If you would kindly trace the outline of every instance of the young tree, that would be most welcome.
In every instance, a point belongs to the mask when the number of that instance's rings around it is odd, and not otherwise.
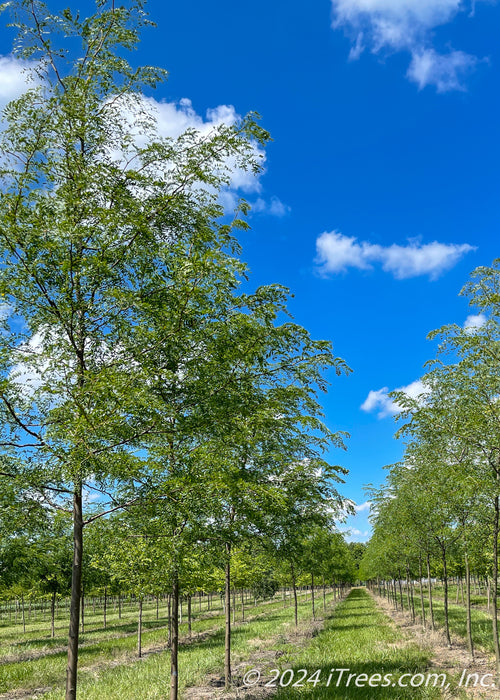
[[[231,225],[215,224],[222,211],[215,198],[228,179],[231,167],[257,170],[260,162],[252,141],[265,142],[267,135],[251,117],[231,126],[221,126],[203,139],[191,131],[176,140],[157,137],[154,116],[147,112],[140,92],[143,87],[153,88],[164,76],[164,70],[132,67],[123,56],[137,45],[140,30],[147,22],[141,0],[122,6],[99,0],[96,14],[84,19],[68,10],[54,15],[40,0],[15,0],[7,4],[19,33],[15,48],[18,58],[31,60],[34,82],[26,93],[6,106],[2,139],[0,230],[0,292],[10,308],[9,334],[1,336],[4,373],[1,396],[4,447],[23,454],[25,484],[38,491],[56,508],[71,507],[74,531],[74,547],[66,698],[76,698],[77,665],[84,525],[95,517],[84,519],[82,495],[86,487],[98,488],[109,501],[109,511],[121,506],[113,495],[116,485],[139,476],[146,463],[142,457],[146,436],[162,430],[150,412],[150,396],[131,349],[144,321],[140,315],[146,300],[167,294],[176,277],[169,272],[190,266],[192,241],[210,251],[223,274],[223,249],[230,237]],[[132,110],[141,140],[134,139],[129,116]],[[75,38],[81,42],[81,52],[75,54]],[[190,293],[196,295],[196,282]]]

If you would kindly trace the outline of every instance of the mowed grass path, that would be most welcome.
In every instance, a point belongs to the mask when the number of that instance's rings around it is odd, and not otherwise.
[[[293,660],[294,678],[299,679],[299,669],[307,669],[309,676],[320,668],[318,685],[305,681],[302,687],[289,686],[277,692],[276,700],[292,700],[296,698],[306,698],[310,700],[355,700],[406,700],[428,700],[442,697],[441,689],[432,687],[433,680],[428,686],[403,688],[398,685],[398,679],[404,674],[416,674],[432,672],[430,665],[432,650],[423,649],[405,638],[402,632],[394,626],[390,619],[378,609],[374,600],[365,589],[353,589],[347,599],[339,605],[321,633]],[[326,685],[332,669],[350,669],[344,674],[366,674],[370,679],[376,674],[392,674],[390,687],[369,687],[368,682],[364,680],[364,687],[355,687],[353,678],[347,688],[343,679],[337,688],[339,673],[334,673],[328,687]],[[448,678],[454,699],[463,697],[455,686],[457,679]],[[402,682],[410,683],[407,676]]]

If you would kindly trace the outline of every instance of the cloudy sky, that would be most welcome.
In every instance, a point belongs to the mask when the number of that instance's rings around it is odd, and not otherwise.
[[[343,492],[358,504],[358,516],[350,522],[353,540],[368,537],[366,483],[379,484],[384,478],[383,466],[399,459],[403,447],[393,440],[395,406],[386,394],[401,387],[418,396],[423,363],[434,354],[434,345],[425,338],[429,331],[449,321],[473,327],[483,320],[458,293],[473,267],[490,263],[498,254],[499,207],[498,202],[500,48],[498,41],[500,3],[487,0],[322,0],[308,5],[291,0],[256,0],[252,3],[149,0],[148,9],[158,28],[148,30],[134,60],[164,66],[170,73],[169,81],[154,94],[163,134],[177,134],[190,125],[203,129],[256,109],[274,140],[267,150],[266,171],[258,180],[239,175],[225,196],[228,209],[239,195],[253,203],[252,230],[242,238],[245,259],[251,267],[253,284],[279,282],[289,286],[295,295],[289,306],[297,321],[308,328],[314,337],[332,339],[335,350],[354,370],[349,378],[332,378],[331,390],[324,401],[328,426],[350,432],[349,451],[330,455],[350,470]],[[15,96],[21,88],[19,68],[9,57],[12,33],[0,29],[0,105]],[[71,0],[70,7],[89,14],[91,2]],[[52,7],[68,5],[58,0]]]

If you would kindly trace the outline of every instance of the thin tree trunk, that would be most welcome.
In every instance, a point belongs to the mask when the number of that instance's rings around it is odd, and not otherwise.
[[[411,613],[412,608],[411,604],[411,600],[410,579],[410,570],[408,561],[406,565],[407,573],[407,597],[408,609]],[[414,616],[412,613],[412,622],[414,622]]]
[[[118,616],[121,621],[122,613],[122,608],[121,595],[121,591],[118,595]]]
[[[142,595],[139,599],[139,603],[138,626],[138,657],[141,658],[142,656],[142,629],[143,607],[143,600]]]
[[[73,499],[73,556],[71,590],[70,617],[68,646],[65,700],[76,700],[77,684],[78,646],[80,619],[80,603],[82,572],[83,550],[83,522],[82,499],[82,487],[79,483],[75,488]]]
[[[434,613],[433,609],[432,588],[431,576],[430,563],[430,555],[428,552],[426,557],[427,563],[428,590],[429,600],[429,610],[431,622],[431,631],[435,629]]]
[[[492,592],[492,604],[493,608],[492,615],[493,637],[495,652],[497,677],[500,677],[500,650],[498,624],[498,602],[497,598],[498,594],[498,545],[500,521],[500,511],[499,496],[496,495],[494,501],[494,516],[493,539],[493,569]],[[497,473],[497,483],[499,479],[499,475]]]
[[[244,592],[242,589],[241,596],[241,602],[242,618],[243,623],[245,620],[245,599]]]
[[[312,615],[313,621],[316,619],[315,614],[315,606],[314,585],[314,575],[315,574],[311,573],[311,591],[312,611]]]
[[[415,622],[416,618],[415,610],[414,593],[414,587],[413,582],[414,581],[410,582],[410,591],[411,605],[412,619],[413,623]]]
[[[187,608],[188,616],[188,630],[189,638],[191,638],[192,632],[192,622],[191,605],[192,601],[191,599],[191,595],[188,595],[187,599],[187,603],[188,609]]]
[[[26,631],[26,627],[25,610],[24,597],[23,593],[21,597],[22,609],[22,615],[23,633],[27,632]]]
[[[103,619],[104,629],[106,629],[107,625],[107,588],[105,585],[104,590],[104,598],[103,615]]]
[[[399,594],[400,600],[401,610],[404,610],[403,597],[402,588],[401,577],[401,573],[402,572],[398,571],[398,580]]]
[[[298,607],[297,592],[295,574],[293,564],[294,563],[290,562],[291,574],[293,590],[294,600],[294,613],[295,627],[299,626],[298,625]]]
[[[226,555],[225,580],[225,659],[224,663],[225,683],[225,689],[229,691],[231,684],[231,600],[230,596],[231,592],[231,568],[230,563],[231,547],[231,543],[226,543]]]
[[[423,591],[422,572],[422,558],[420,554],[419,559],[419,582],[421,609],[421,614],[423,630],[425,631],[426,627],[426,619],[424,601]]]
[[[55,610],[56,592],[52,592],[51,601],[51,637],[54,638],[55,636]]]
[[[171,613],[172,601],[171,593],[168,596],[168,646],[171,650],[172,640],[172,617]]]
[[[323,605],[324,613],[326,613],[326,587],[325,578],[323,575]]]
[[[474,660],[474,649],[472,635],[471,610],[470,582],[470,569],[468,553],[466,551],[465,556],[465,568],[466,598],[467,620],[467,636],[469,651],[471,655],[472,660]]]
[[[445,627],[445,632],[447,640],[449,646],[451,646],[451,641],[449,627],[448,597],[448,582],[447,567],[446,552],[445,548],[441,544],[442,558],[443,564],[444,586],[444,605]]]
[[[82,584],[81,599],[81,633],[83,636],[85,629],[85,601],[83,585]]]
[[[170,692],[170,700],[178,700],[178,656],[179,634],[178,630],[179,626],[179,584],[178,573],[174,572],[171,602],[172,609],[171,622],[171,643],[170,647],[171,667]]]

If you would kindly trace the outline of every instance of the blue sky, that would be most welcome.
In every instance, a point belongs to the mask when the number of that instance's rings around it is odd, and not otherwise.
[[[146,30],[136,61],[163,66],[171,75],[155,94],[167,134],[191,125],[203,128],[256,109],[274,139],[267,150],[264,174],[257,180],[236,179],[227,199],[241,194],[254,204],[250,232],[242,236],[243,256],[251,268],[253,285],[280,281],[295,293],[289,307],[297,322],[307,327],[315,338],[332,339],[335,351],[354,369],[351,376],[333,379],[324,403],[328,426],[349,431],[348,451],[330,456],[350,470],[343,492],[361,506],[366,500],[362,485],[383,481],[383,466],[400,458],[403,447],[394,441],[393,408],[382,390],[415,385],[435,347],[426,338],[427,332],[449,321],[464,324],[471,311],[458,293],[473,267],[490,264],[499,254],[497,243],[500,214],[498,202],[500,48],[498,42],[500,3],[490,0],[322,0],[307,6],[294,0],[251,3],[149,0],[148,9],[158,28]],[[16,93],[15,71],[9,58],[11,33],[0,30],[0,104]],[[351,523],[354,539],[367,539],[366,506]],[[89,12],[93,6],[88,0],[53,4]]]

